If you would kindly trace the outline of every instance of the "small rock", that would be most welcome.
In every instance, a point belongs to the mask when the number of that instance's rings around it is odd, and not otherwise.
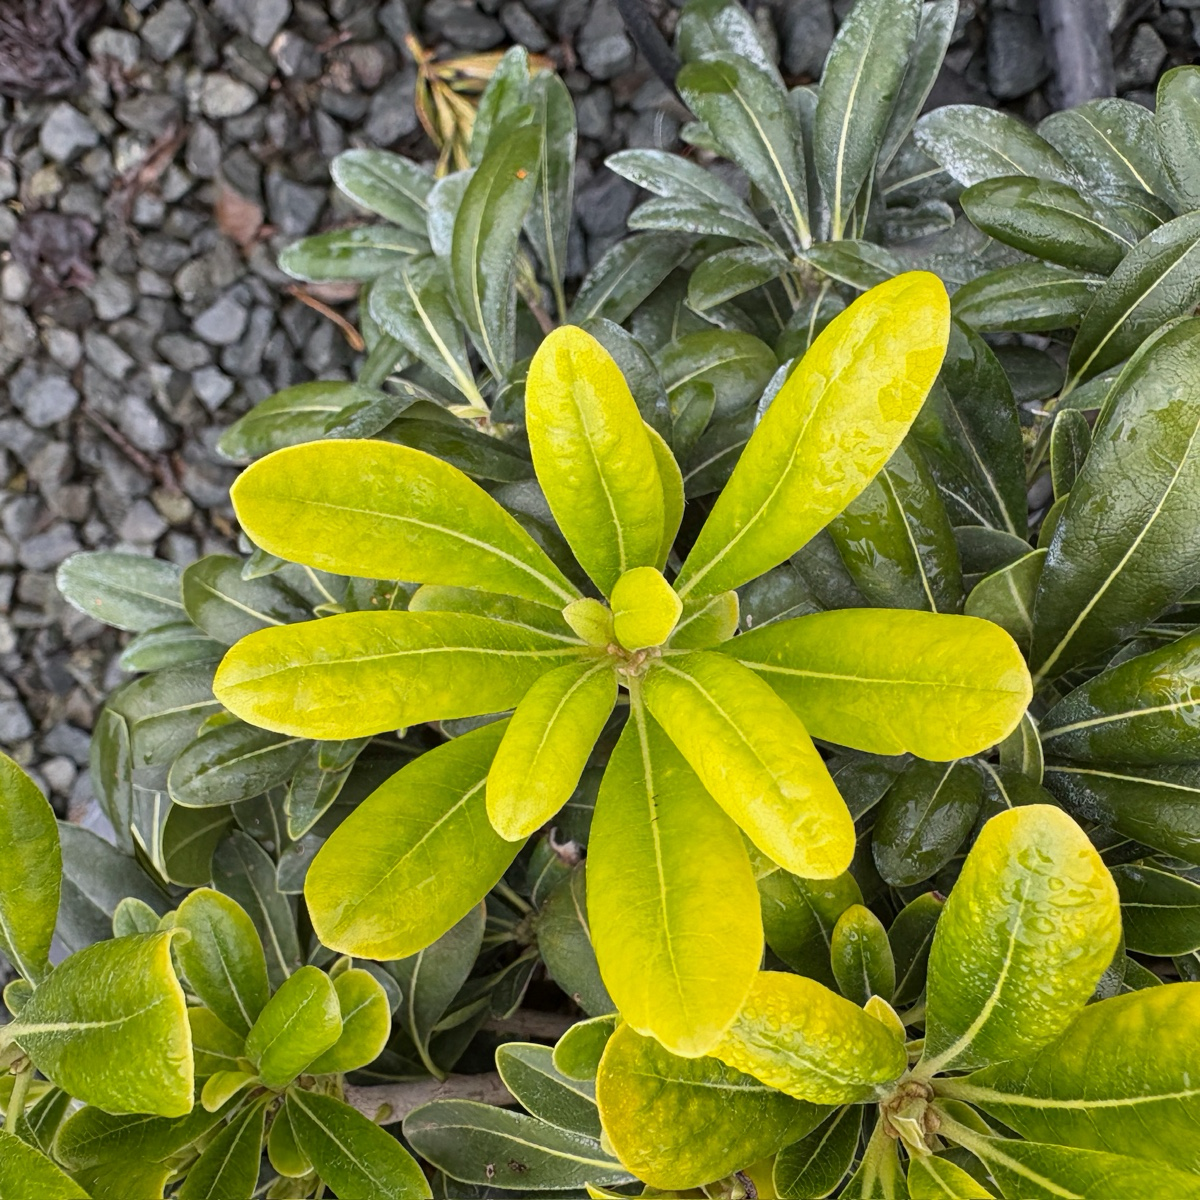
[[[73,370],[82,359],[82,346],[79,336],[73,331],[53,325],[43,334],[47,351],[53,361],[68,371]]]
[[[1035,16],[997,10],[992,13],[987,32],[987,70],[988,88],[998,99],[1010,99],[1027,94],[1047,79],[1049,74],[1040,24]]]
[[[238,340],[246,328],[248,317],[245,307],[231,296],[223,296],[198,316],[192,325],[196,335],[211,345],[223,346],[230,345]]]
[[[0,268],[0,297],[7,302],[17,304],[23,303],[28,297],[31,284],[31,277],[27,269],[21,264],[15,261],[10,261]]]
[[[95,309],[96,315],[101,321],[113,321],[127,314],[135,307],[136,295],[125,279],[106,268],[100,271],[94,283],[84,290]]]
[[[203,113],[213,119],[223,119],[237,116],[248,111],[256,103],[257,95],[253,88],[225,73],[213,73],[205,77],[200,96],[200,106]]]
[[[287,20],[291,13],[291,0],[214,0],[213,9],[223,19],[261,46],[268,46]]]
[[[124,540],[140,545],[148,545],[156,541],[168,528],[168,524],[149,500],[143,498],[135,501],[122,521],[118,530],[119,536]]]
[[[117,120],[125,127],[153,138],[159,137],[178,120],[180,109],[177,100],[167,93],[146,92],[121,100],[114,109]]]
[[[625,31],[624,22],[613,0],[594,0],[591,11],[579,34],[578,49],[581,65],[593,79],[601,81],[609,79],[629,69],[634,63],[634,46]]]
[[[189,173],[201,179],[212,179],[216,174],[221,164],[221,148],[218,134],[212,126],[202,121],[195,123],[189,136],[185,152],[185,160]]]
[[[634,184],[604,168],[580,191],[578,208],[581,225],[591,238],[615,236],[624,230],[627,217],[632,208],[637,189]]]
[[[194,19],[191,11],[183,0],[167,0],[158,10],[145,21],[140,32],[150,54],[156,61],[165,62],[177,53],[186,41],[192,30]]]
[[[19,401],[13,397],[28,424],[36,428],[45,428],[69,416],[79,404],[79,393],[66,378],[58,375],[47,375],[38,380],[27,390]]]
[[[123,380],[134,367],[134,359],[111,338],[104,334],[96,331],[87,331],[84,338],[85,350],[88,360],[112,380],[117,381]]]
[[[308,233],[315,225],[325,204],[326,188],[308,186],[295,182],[276,170],[268,172],[265,189],[270,219],[282,234],[298,236]]]
[[[0,700],[0,743],[11,746],[31,736],[34,731],[34,726],[21,702],[16,699]]]
[[[292,31],[285,31],[271,44],[271,53],[281,74],[288,78],[295,78],[302,81],[317,79],[322,74],[322,63],[320,55],[312,44],[300,35]]]
[[[60,755],[51,758],[41,764],[41,773],[52,791],[59,795],[69,795],[77,777],[78,771],[77,767],[68,757]]]
[[[775,8],[784,69],[791,75],[816,79],[820,77],[825,59],[832,44],[835,30],[832,10],[826,0],[803,0],[803,2],[783,3]]]
[[[28,571],[49,571],[55,568],[65,559],[81,549],[72,526],[60,520],[44,532],[24,539],[18,549],[18,562]]]
[[[121,431],[137,448],[149,454],[158,454],[171,447],[175,440],[172,430],[147,399],[137,395],[130,395],[125,399],[120,410],[118,424]]]
[[[170,525],[182,525],[189,521],[195,512],[195,506],[183,492],[159,487],[152,492],[151,497],[155,507]]]
[[[195,371],[211,363],[211,351],[204,343],[181,332],[173,332],[161,336],[155,344],[155,348],[165,361],[175,368],[182,371]]]
[[[233,381],[215,366],[206,366],[192,373],[192,386],[198,398],[210,412],[215,412],[234,391],[235,385]]]
[[[0,159],[0,202],[6,201],[17,195],[18,188],[15,165],[7,159]]]
[[[414,101],[415,72],[406,71],[385,83],[372,97],[368,114],[363,130],[366,137],[377,146],[386,147],[416,131],[418,122]]]
[[[532,52],[542,52],[550,46],[550,38],[534,18],[519,0],[509,0],[500,8],[499,17],[508,35],[514,42],[522,45]]]
[[[485,13],[471,0],[433,0],[423,8],[422,19],[427,30],[435,37],[444,37],[456,46],[464,49],[480,51],[492,48],[504,40],[504,30],[500,23]]]
[[[43,152],[52,160],[66,164],[82,151],[95,147],[99,143],[100,135],[84,114],[70,104],[64,102],[55,106],[42,124],[39,134],[39,144]]]
[[[1118,56],[1116,75],[1117,90],[1121,92],[1141,87],[1152,87],[1167,55],[1167,48],[1152,25],[1141,23],[1136,29],[1123,56]]]
[[[109,27],[100,29],[89,39],[88,46],[92,58],[110,58],[118,62],[127,70],[132,70],[137,64],[139,56],[139,48],[137,36],[127,31]]]

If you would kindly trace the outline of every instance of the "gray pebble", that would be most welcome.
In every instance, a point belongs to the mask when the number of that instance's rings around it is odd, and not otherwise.
[[[72,105],[64,102],[55,106],[42,124],[39,134],[39,144],[45,156],[59,163],[67,163],[82,151],[95,147],[98,143],[100,135],[85,115]]]
[[[47,351],[54,362],[68,371],[74,369],[82,359],[82,346],[79,336],[71,330],[56,326],[50,326],[43,335]]]
[[[137,36],[130,32],[114,28],[101,28],[89,40],[88,47],[93,58],[107,57],[115,60],[128,70],[136,67],[139,56],[139,46]]]
[[[366,122],[363,131],[366,137],[377,146],[385,147],[414,132],[419,124],[414,104],[415,72],[407,71],[388,81],[372,96]]]
[[[8,200],[17,195],[18,188],[15,164],[6,159],[0,159],[0,202]]]
[[[579,191],[579,215],[582,226],[590,237],[611,237],[623,231],[627,217],[632,208],[637,189],[634,184],[606,169],[601,171]]]
[[[171,447],[175,440],[172,430],[147,399],[135,394],[127,397],[121,407],[118,420],[119,429],[136,447],[150,454],[157,454]]]
[[[15,699],[0,700],[0,743],[11,746],[31,736],[34,731],[34,726],[21,702]]]
[[[168,524],[149,500],[143,498],[135,501],[119,526],[118,533],[123,540],[139,545],[148,545],[154,543],[168,528]]]
[[[261,46],[267,47],[291,14],[291,0],[214,0],[213,9],[223,19]]]
[[[1124,55],[1117,59],[1116,80],[1118,91],[1124,91],[1140,87],[1152,87],[1167,55],[1167,48],[1151,24],[1141,24],[1136,28]]]
[[[997,10],[992,13],[987,32],[987,74],[988,88],[996,98],[1010,99],[1027,94],[1046,80],[1049,75],[1040,25],[1035,16]]]
[[[64,755],[80,766],[86,766],[89,760],[90,738],[86,732],[64,721],[60,721],[49,730],[42,739],[42,749],[52,754]]]
[[[79,393],[66,378],[58,375],[47,375],[38,380],[18,399],[14,387],[13,400],[23,414],[26,421],[35,428],[45,428],[69,416],[79,404]]]
[[[211,180],[216,174],[221,162],[221,148],[218,134],[212,126],[202,121],[198,121],[193,126],[186,145],[185,158],[188,171],[198,178]]]
[[[171,95],[159,92],[145,92],[120,101],[114,110],[116,118],[125,127],[153,138],[161,136],[179,117],[180,109],[178,101]]]
[[[88,360],[112,380],[121,381],[134,368],[134,359],[116,342],[106,335],[97,331],[87,331],[84,337],[85,352]]]
[[[193,389],[203,405],[211,412],[215,412],[234,391],[235,383],[215,366],[206,366],[194,372],[191,377]]]
[[[789,74],[814,79],[819,78],[834,36],[834,22],[831,7],[823,0],[807,0],[802,3],[783,3],[775,6],[784,68]]]
[[[634,47],[626,33],[623,20],[613,0],[594,0],[591,11],[579,34],[578,50],[582,67],[594,80],[607,80],[629,69],[634,63]]]
[[[179,332],[163,334],[155,343],[155,347],[164,360],[177,369],[183,371],[192,371],[200,369],[211,362],[211,351],[204,343],[186,334]]]
[[[542,52],[550,46],[550,38],[527,9],[517,0],[509,0],[500,8],[499,17],[510,38],[533,52]]]
[[[270,219],[281,233],[291,236],[298,236],[308,233],[317,223],[326,200],[326,189],[297,183],[276,170],[268,172],[265,189]]]
[[[77,553],[81,548],[72,525],[59,521],[50,526],[46,531],[24,539],[18,547],[18,561],[27,571],[50,571],[73,553]]]
[[[6,302],[17,304],[23,303],[28,297],[31,284],[31,278],[29,273],[21,263],[14,261],[10,261],[0,268],[0,296]]]
[[[271,53],[280,72],[286,77],[301,80],[310,80],[318,78],[322,71],[322,59],[313,44],[294,31],[286,31],[272,44]]]
[[[136,302],[136,295],[126,280],[107,269],[102,269],[91,286],[83,290],[91,301],[98,318],[103,321],[111,321],[123,316],[132,310]]]
[[[256,102],[257,96],[253,88],[225,73],[214,73],[206,76],[201,90],[200,105],[203,114],[213,119],[222,119],[237,116],[248,111]]]
[[[444,37],[458,47],[468,50],[486,50],[498,45],[505,37],[504,30],[500,23],[485,13],[471,0],[433,0],[424,7],[422,19],[427,30],[436,37]]]
[[[184,0],[167,0],[159,9],[146,20],[139,32],[150,54],[156,61],[165,62],[179,51],[190,35],[194,21],[193,15]]]
[[[196,335],[211,345],[223,346],[230,345],[238,340],[245,330],[248,319],[248,314],[244,306],[230,296],[223,296],[198,316],[193,323],[193,329]]]

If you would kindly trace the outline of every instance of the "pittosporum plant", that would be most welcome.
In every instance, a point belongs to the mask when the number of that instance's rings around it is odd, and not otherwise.
[[[1200,1158],[1193,1130],[1200,1111],[1194,1080],[1200,1062],[1190,1030],[1200,1007],[1200,988],[1190,983],[1150,987],[1089,1004],[1121,939],[1117,887],[1094,847],[1068,816],[1052,806],[1028,805],[997,815],[985,825],[935,925],[924,1002],[897,1013],[875,988],[890,989],[895,963],[888,938],[861,923],[859,962],[867,999],[851,1002],[810,978],[774,971],[760,972],[735,1022],[707,1057],[681,1059],[622,1020],[578,1024],[559,1042],[543,1071],[541,1091],[513,1086],[534,1116],[491,1113],[463,1102],[435,1102],[409,1115],[404,1130],[415,1150],[461,1180],[531,1191],[586,1186],[591,1196],[612,1196],[632,1176],[648,1185],[644,1194],[745,1196],[890,1198],[987,1197],[1096,1199],[1200,1196]],[[558,1154],[518,1157],[539,1122]],[[471,1134],[456,1141],[447,1136],[452,1126]]]
[[[753,870],[737,826],[766,858],[802,878],[836,878],[851,865],[854,824],[809,734],[863,751],[952,760],[996,744],[1016,726],[1028,700],[1028,679],[1016,645],[995,625],[956,615],[856,609],[779,621],[737,637],[737,590],[789,558],[869,484],[902,442],[942,363],[948,320],[944,289],[932,276],[912,273],[874,289],[828,326],[777,393],[682,564],[668,566],[684,503],[680,472],[670,452],[644,421],[615,362],[585,332],[565,327],[546,338],[530,369],[525,404],[532,457],[550,509],[578,564],[557,565],[495,500],[455,468],[419,451],[375,442],[323,441],[276,452],[247,469],[232,491],[241,526],[263,551],[325,571],[421,582],[405,612],[353,613],[255,631],[232,647],[216,672],[215,697],[236,716],[287,737],[355,739],[424,721],[515,711],[420,757],[364,801],[323,846],[305,878],[307,908],[321,942],[336,950],[383,959],[414,953],[451,926],[495,884],[526,837],[552,819],[574,790],[622,687],[630,714],[601,784],[588,844],[588,916],[602,977],[624,1018],[679,1053],[702,1054],[718,1040],[745,999],[761,960],[762,928]]]

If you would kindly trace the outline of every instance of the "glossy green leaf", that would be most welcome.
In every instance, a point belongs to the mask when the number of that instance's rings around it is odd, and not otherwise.
[[[284,1108],[277,1112],[269,1131],[267,1143],[268,1157],[272,1167],[281,1175],[293,1179],[298,1179],[309,1175],[313,1170],[312,1164],[298,1145],[285,1102]]]
[[[621,1019],[615,1012],[576,1022],[560,1037],[553,1050],[553,1063],[556,1070],[570,1079],[588,1081],[595,1079],[604,1050]]]
[[[819,243],[811,247],[804,257],[805,261],[822,273],[857,290],[864,291],[903,272],[903,264],[889,251],[873,243],[847,238],[839,241]]]
[[[962,185],[969,186],[1000,176],[1025,175],[1072,185],[1077,181],[1065,158],[1049,143],[1016,117],[1002,111],[971,105],[946,105],[926,114],[917,124],[914,136],[918,146]]]
[[[875,863],[885,881],[895,886],[912,886],[936,874],[952,858],[967,837],[979,813],[983,787],[981,776],[970,762],[959,761],[945,764],[918,761],[911,763],[882,800],[871,839]]]
[[[801,617],[745,633],[718,648],[754,670],[787,702],[814,736],[874,753],[897,754],[905,751],[940,761],[969,756],[1001,740],[1014,727],[1030,698],[1029,676],[1015,643],[997,626],[973,618],[893,610],[845,609]],[[954,689],[954,704],[945,702],[946,689]]]
[[[1065,409],[1056,415],[1051,431],[1050,454],[1052,480],[1056,499],[1060,499],[1069,493],[1082,467],[1091,444],[1091,429],[1085,416],[1079,410]]]
[[[1171,319],[1191,313],[1200,299],[1200,216],[1190,212],[1158,228],[1141,240],[1128,254],[1099,291],[1083,319],[1072,347],[1068,364],[1072,381],[1084,381],[1127,358],[1148,336]]]
[[[830,212],[830,226],[833,239],[843,237],[860,189],[872,174],[906,70],[920,21],[920,5],[909,0],[871,0],[856,5],[844,19],[825,64],[815,115],[813,150],[817,174]]]
[[[257,1066],[259,1078],[270,1087],[283,1087],[338,1042],[342,1029],[338,994],[328,976],[315,967],[307,965],[300,968],[283,983],[260,1013],[246,1039],[245,1056]]]
[[[499,834],[508,841],[521,842],[554,816],[574,791],[594,745],[616,702],[617,682],[611,659],[606,657],[598,660],[587,659],[555,669],[542,676],[521,699],[502,739],[487,779],[486,798],[488,819]]]
[[[1195,522],[1194,498],[1200,485],[1200,467],[1194,451],[1200,426],[1200,411],[1178,381],[1193,379],[1200,368],[1200,321],[1185,321],[1163,335],[1122,374],[1095,432],[1093,444],[1053,534],[1035,601],[1032,663],[1038,677],[1053,677],[1125,639],[1180,598],[1195,583],[1190,534]],[[1118,481],[1138,479],[1137,489],[1117,485]]]
[[[862,905],[853,905],[842,913],[834,928],[831,945],[833,972],[842,995],[859,1005],[865,1005],[872,996],[890,998],[895,990],[895,963],[887,934],[879,918]]]
[[[1159,78],[1154,121],[1157,147],[1167,174],[1184,211],[1200,208],[1200,174],[1195,159],[1200,150],[1200,74],[1193,66],[1182,66],[1168,71]]]
[[[955,292],[952,298],[952,312],[956,319],[978,331],[1038,332],[1077,326],[1103,281],[1092,274],[1041,263],[1021,263],[984,273]]]
[[[776,70],[765,70],[736,54],[707,54],[703,60],[686,64],[676,80],[680,95],[721,146],[726,156],[737,163],[767,198],[794,247],[803,250],[811,240],[805,174],[802,132]]]
[[[357,612],[251,635],[228,652],[217,673],[213,692],[229,710],[251,723],[289,735],[335,740],[386,732],[430,720],[488,714],[513,707],[535,681],[553,668],[577,662],[582,648],[566,645],[559,639],[484,618],[455,613]]]
[[[1134,244],[1119,220],[1114,221],[1099,203],[1091,203],[1073,187],[1052,180],[1013,175],[986,180],[967,189],[960,198],[963,210],[972,222],[984,232],[1013,247],[1031,255],[1062,266],[1106,275],[1115,269]]]
[[[671,647],[677,649],[697,649],[712,648],[734,636],[737,631],[739,616],[739,598],[737,592],[731,591],[684,604],[679,620],[669,640]]]
[[[643,684],[647,707],[711,795],[742,828],[764,854],[793,873],[812,878],[833,878],[848,867],[854,842],[851,818],[804,726],[787,705],[751,671],[723,656],[704,651],[660,658],[649,665]]]
[[[917,1155],[910,1158],[906,1181],[910,1200],[985,1200],[995,1196],[972,1175],[949,1159],[934,1155]]]
[[[519,849],[494,831],[486,814],[484,789],[487,774],[506,727],[498,721],[461,736],[417,758],[370,795],[329,837],[309,869],[304,888],[312,922],[322,942],[334,950],[368,958],[391,959],[414,954],[446,932],[493,887]]]
[[[537,175],[537,192],[525,225],[525,230],[556,294],[560,318],[565,319],[565,302],[560,288],[567,271],[569,233],[573,207],[574,173],[577,135],[574,102],[562,79],[554,71],[542,71],[529,82],[529,98],[537,113],[533,123],[539,134],[540,166]]]
[[[308,745],[299,738],[288,738],[234,721],[206,731],[179,754],[168,773],[168,789],[174,803],[196,808],[233,804],[259,796],[271,788],[288,782]]]
[[[1141,864],[1123,864],[1113,868],[1112,873],[1120,894],[1122,922],[1126,945],[1129,950],[1161,956],[1185,955],[1200,948],[1200,884],[1174,873]]]
[[[689,0],[682,11],[676,32],[677,48],[685,62],[699,60],[711,55],[729,52],[746,59],[765,71],[775,71],[775,60],[764,46],[762,37],[753,19],[741,5],[722,0]]]
[[[964,604],[965,615],[991,621],[1005,631],[1023,651],[1028,652],[1034,632],[1033,612],[1034,600],[1047,555],[1047,549],[1038,549],[986,576],[971,591]]]
[[[775,870],[759,879],[758,884],[765,938],[772,952],[791,968],[832,988],[836,986],[831,964],[832,933],[838,919],[843,912],[863,899],[859,885],[848,871],[832,880],[806,880],[782,870]]]
[[[241,638],[257,630],[311,619],[311,607],[297,594],[273,576],[251,579],[243,578],[241,560],[232,555],[209,555],[192,564],[183,572],[181,584],[184,606],[190,619],[209,636],[226,645],[232,645]]]
[[[1200,1106],[1196,1075],[1198,1046],[1185,1032],[1193,1027],[1200,1003],[1200,983],[1140,990],[1087,1007],[1060,1038],[1034,1056],[987,1068],[961,1080],[947,1081],[944,1093],[972,1103],[1031,1141],[1049,1142],[1152,1159],[1193,1171],[1200,1170],[1200,1149],[1193,1134]]]
[[[585,864],[580,864],[556,886],[539,909],[536,928],[538,949],[547,973],[587,1014],[613,1013],[615,1006],[601,978],[592,941],[587,909]]]
[[[526,1115],[469,1101],[444,1100],[418,1107],[404,1121],[405,1138],[419,1154],[454,1180],[486,1187],[502,1187],[526,1193],[582,1188],[586,1181],[600,1186],[629,1182],[630,1173],[601,1148],[600,1141],[555,1128]]]
[[[896,988],[891,1002],[897,1005],[906,1005],[915,1001],[924,989],[928,963],[933,937],[945,903],[945,897],[933,891],[922,894],[910,902],[898,913],[888,930],[888,938],[892,949],[896,972]]]
[[[590,833],[587,875],[589,920],[599,968],[610,995],[633,1029],[655,1037],[673,1052],[693,1056],[707,1052],[732,1021],[757,973],[762,951],[761,923],[752,873],[737,828],[706,793],[702,783],[659,726],[637,702],[605,772]]]
[[[124,630],[143,631],[184,617],[180,588],[180,570],[175,564],[138,554],[103,551],[71,555],[57,570],[55,582],[63,597],[78,610],[97,620]]]
[[[1192,633],[1160,649],[1125,660],[1089,680],[1071,692],[1047,713],[1041,724],[1041,734],[1047,753],[1086,762],[1109,762],[1147,765],[1194,762],[1200,755],[1200,732],[1195,727],[1200,705],[1200,635]]]
[[[154,671],[196,662],[218,661],[226,646],[209,637],[188,621],[175,621],[147,630],[131,639],[120,655],[119,662],[123,670],[133,673]]]
[[[243,1056],[244,1037],[230,1029],[210,1009],[203,1007],[189,1007],[187,1011],[192,1041],[196,1079],[206,1078],[218,1072],[237,1070],[237,1060]]]
[[[414,579],[421,582],[475,587],[521,597],[560,608],[577,594],[519,524],[476,484],[454,468],[416,450],[379,442],[349,440],[300,446],[281,451],[251,466],[235,483],[232,495],[239,519],[255,542],[272,553],[337,573],[384,579]]]
[[[623,238],[606,252],[581,283],[570,311],[570,319],[578,324],[599,316],[619,323],[625,321],[686,257],[693,239],[680,235],[644,233]]]
[[[193,1078],[192,1051],[183,992],[171,968],[171,932],[135,935],[93,945],[68,957],[53,970],[10,1024],[0,1027],[0,1042],[15,1041],[46,1077],[75,1097],[114,1113],[146,1113],[180,1117],[192,1108]]]
[[[506,1087],[528,1112],[558,1128],[597,1139],[601,1137],[601,1127],[595,1099],[595,1085],[590,1082],[582,1082],[563,1075],[555,1067],[551,1047],[529,1043],[509,1042],[496,1051],[496,1067]]]
[[[380,150],[353,149],[335,156],[330,169],[334,182],[343,193],[363,207],[413,232],[424,233],[426,228],[427,197],[435,181],[428,172],[406,158]]]
[[[773,1169],[773,1183],[780,1200],[799,1200],[830,1195],[848,1174],[858,1149],[862,1120],[861,1107],[851,1105],[840,1109],[805,1137],[785,1147],[776,1156]]]
[[[941,362],[948,328],[948,305],[941,284],[928,274],[911,272],[870,291],[831,322],[784,385],[756,429],[681,570],[676,585],[681,597],[710,595],[734,588],[787,559],[866,486],[895,450],[922,404]],[[852,430],[855,441],[855,462],[849,468],[841,445]]]
[[[366,970],[353,968],[340,974],[333,980],[343,1027],[336,1043],[307,1066],[308,1072],[314,1074],[344,1073],[369,1065],[382,1053],[391,1031],[391,1006],[383,986]]]
[[[350,280],[372,280],[403,263],[411,256],[429,253],[429,243],[424,234],[386,225],[368,225],[335,230],[303,238],[285,247],[279,254],[278,263],[280,269],[295,278],[307,281]]]
[[[473,342],[494,376],[500,378],[513,363],[515,340],[515,314],[512,293],[521,228],[534,197],[541,156],[541,132],[532,125],[514,126],[511,117],[495,128],[490,146],[466,187],[455,220],[450,259],[451,271],[459,309]]]
[[[176,911],[175,927],[186,930],[191,937],[180,942],[175,952],[191,992],[229,1028],[244,1035],[248,1032],[266,1005],[270,995],[265,957],[254,924],[244,910],[232,899],[208,888],[202,888],[189,894]]]
[[[1138,189],[1164,199],[1170,198],[1155,136],[1153,113],[1141,104],[1125,99],[1101,98],[1052,114],[1039,123],[1038,133],[1062,154],[1083,179],[1098,187]]]
[[[595,339],[577,328],[565,327],[550,335],[542,344],[531,366],[526,395],[526,412],[533,459],[552,511],[577,558],[606,595],[623,573],[633,567],[657,565],[664,526],[663,492],[646,426],[614,360]]]
[[[368,1196],[385,1200],[426,1200],[433,1194],[418,1164],[398,1141],[360,1113],[335,1097],[297,1090],[288,1092],[286,1111],[299,1147],[311,1161],[320,1177],[341,1196]]]
[[[596,1081],[596,1095],[605,1132],[620,1160],[643,1181],[657,1188],[686,1188],[719,1178],[771,1154],[791,1140],[808,1132],[824,1114],[816,1105],[801,1102],[711,1058],[679,1058],[650,1038],[640,1036],[625,1024],[609,1039]]]
[[[787,270],[787,262],[776,250],[765,246],[751,245],[736,247],[715,253],[704,260],[689,276],[687,299],[688,307],[702,314],[736,297],[763,286],[782,275]]]
[[[251,1200],[257,1187],[264,1135],[266,1104],[260,1101],[251,1105],[227,1124],[207,1146],[191,1168],[178,1194],[180,1200]]]
[[[27,774],[9,757],[0,753],[0,855],[5,867],[0,879],[0,951],[28,982],[37,985],[49,969],[49,954],[59,907],[62,871],[62,859],[54,811]]]
[[[922,609],[955,613],[962,605],[962,585],[960,564],[951,524],[934,479],[916,444],[900,446],[873,481],[831,523],[828,529],[854,582],[871,603],[881,607]]]
[[[876,1087],[898,1079],[908,1064],[901,1035],[817,982],[797,975],[765,971],[760,974],[734,1024],[713,1052],[722,1062],[788,1094],[818,1104],[857,1103],[873,1095]]]
[[[779,365],[776,355],[765,343],[753,335],[733,330],[706,330],[686,334],[674,339],[657,352],[655,361],[675,413],[679,399],[691,384],[706,383],[713,386],[715,411],[718,417],[730,416],[759,401]]]
[[[1061,1200],[1064,1196],[1080,1200],[1108,1200],[1116,1195],[1128,1200],[1156,1200],[1165,1195],[1191,1200],[1200,1195],[1200,1176],[1141,1159],[1104,1152],[983,1136],[956,1123],[949,1127],[949,1134],[983,1162],[1003,1193],[1031,1200]]]
[[[929,965],[925,1052],[917,1071],[928,1076],[947,1068],[979,1066],[1034,1051],[1059,1035],[1081,1011],[1110,960],[1119,938],[1118,895],[1110,874],[1080,828],[1063,811],[1043,804],[1011,809],[991,819],[978,836],[937,925]]]
[[[66,1174],[48,1157],[7,1130],[0,1130],[0,1192],[11,1200],[90,1200],[88,1193]]]
[[[1200,865],[1200,768],[1195,764],[1154,767],[1138,767],[1119,764],[1091,765],[1052,760],[1045,767],[1045,786],[1078,819],[1096,821],[1132,839]]]

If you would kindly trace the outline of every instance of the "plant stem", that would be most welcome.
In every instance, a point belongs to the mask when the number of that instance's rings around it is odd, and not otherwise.
[[[380,1125],[398,1123],[417,1107],[437,1099],[463,1099],[497,1106],[513,1104],[514,1100],[497,1072],[477,1075],[450,1075],[444,1080],[430,1079],[365,1086],[345,1085],[345,1101]]]
[[[506,883],[500,881],[493,888],[508,904],[524,915],[529,915],[534,911],[530,904]]]
[[[24,1111],[26,1098],[32,1081],[33,1073],[33,1067],[30,1061],[25,1059],[25,1065],[19,1069],[13,1072],[14,1080],[13,1087],[6,1110],[4,1128],[15,1135],[17,1124]]]

